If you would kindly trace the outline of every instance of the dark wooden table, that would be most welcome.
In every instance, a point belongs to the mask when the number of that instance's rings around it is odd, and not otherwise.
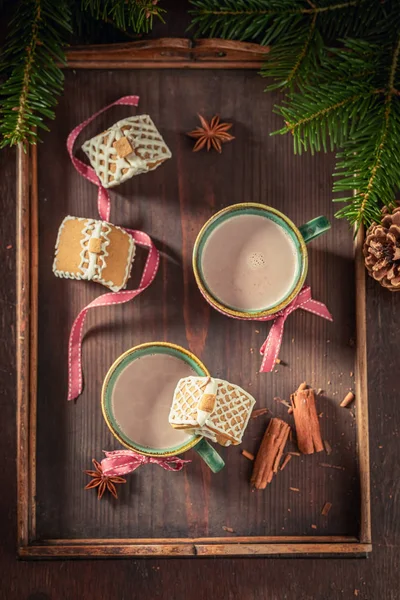
[[[372,281],[368,280],[368,349],[372,494],[373,552],[370,559],[204,559],[195,561],[182,559],[32,563],[18,562],[16,558],[15,411],[15,239],[15,154],[13,150],[2,151],[0,162],[0,204],[2,217],[0,221],[0,259],[3,266],[3,280],[0,289],[0,374],[0,399],[2,434],[0,442],[3,477],[3,484],[0,497],[0,598],[10,600],[28,599],[33,600],[82,598],[121,599],[130,597],[181,599],[189,596],[194,599],[209,597],[251,599],[266,598],[272,600],[294,599],[331,600],[356,597],[374,600],[379,597],[399,599],[397,572],[400,566],[397,552],[400,536],[398,501],[399,466],[397,458],[400,447],[398,433],[400,418],[397,414],[396,376],[400,361],[396,334],[400,325],[400,315],[395,314],[399,296],[383,290]],[[154,32],[158,35],[182,35],[172,14],[170,27]]]

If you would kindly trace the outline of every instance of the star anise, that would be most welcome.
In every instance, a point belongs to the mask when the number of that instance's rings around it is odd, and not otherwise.
[[[112,476],[104,475],[101,465],[96,459],[92,459],[93,464],[95,468],[95,471],[89,470],[85,470],[84,473],[94,478],[86,485],[84,489],[98,488],[98,497],[100,500],[107,489],[117,500],[118,496],[115,484],[127,483],[124,478],[117,476]]]
[[[222,152],[222,143],[226,143],[236,138],[227,132],[232,127],[232,123],[221,123],[218,115],[214,116],[209,123],[202,115],[198,114],[202,126],[188,133],[187,135],[197,140],[195,145],[192,151],[196,152],[206,147],[208,152],[212,147],[220,153]]]

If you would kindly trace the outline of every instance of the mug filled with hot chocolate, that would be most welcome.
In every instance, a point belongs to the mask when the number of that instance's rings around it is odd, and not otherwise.
[[[308,260],[306,243],[330,229],[330,225],[326,217],[320,216],[297,228],[286,215],[271,207],[255,203],[240,203],[221,210],[208,220],[199,233],[196,240],[193,253],[193,268],[197,284],[203,295],[213,307],[227,315],[238,318],[260,318],[276,314],[292,302],[301,291],[307,274]]]
[[[197,451],[213,472],[217,472],[223,468],[224,462],[217,452],[204,437],[225,446],[240,444],[255,402],[254,398],[240,387],[220,379],[214,379],[200,360],[187,350],[174,344],[162,342],[152,342],[134,347],[119,357],[111,367],[104,381],[102,393],[102,407],[104,418],[111,431],[120,443],[132,451],[146,456],[162,458],[175,456],[192,448]]]

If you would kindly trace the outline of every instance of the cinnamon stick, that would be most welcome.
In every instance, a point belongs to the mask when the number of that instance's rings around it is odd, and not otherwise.
[[[255,459],[254,455],[246,450],[242,450],[242,455],[248,459],[252,461]]]
[[[234,529],[230,527],[226,526],[222,526],[222,529],[227,532],[232,533],[234,533]]]
[[[272,481],[273,475],[278,472],[279,465],[284,449],[290,430],[290,426],[285,422],[278,418],[271,418],[265,433],[257,454],[251,479],[251,484],[257,489],[265,489],[268,483]]]
[[[326,468],[331,468],[339,470],[345,470],[345,467],[344,467],[337,465],[332,465],[328,463],[320,463],[320,466]]]
[[[281,471],[285,468],[290,460],[291,460],[292,456],[289,452],[284,459],[282,464],[280,468]]]
[[[289,408],[291,408],[291,406],[288,401],[285,400],[278,397],[274,397],[274,401],[278,402]]]
[[[323,516],[327,516],[330,511],[332,507],[332,503],[328,502],[326,502],[323,507],[321,513]]]
[[[354,394],[350,391],[345,397],[340,404],[340,407],[347,407],[354,399]]]
[[[311,389],[301,389],[299,388],[291,397],[296,430],[298,449],[304,454],[311,454],[315,452],[319,452],[324,450],[323,442],[321,437],[319,421],[317,416],[316,409],[314,391]]]
[[[262,408],[253,410],[251,415],[251,419],[255,419],[262,415],[263,415],[269,412],[270,411],[266,408]]]

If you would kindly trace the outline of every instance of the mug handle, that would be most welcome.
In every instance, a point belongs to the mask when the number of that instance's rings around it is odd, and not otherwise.
[[[328,219],[324,216],[319,216],[304,224],[299,227],[299,230],[306,244],[327,231],[332,227]]]
[[[225,465],[224,461],[213,447],[203,438],[196,444],[193,449],[199,454],[213,473],[219,472]]]

